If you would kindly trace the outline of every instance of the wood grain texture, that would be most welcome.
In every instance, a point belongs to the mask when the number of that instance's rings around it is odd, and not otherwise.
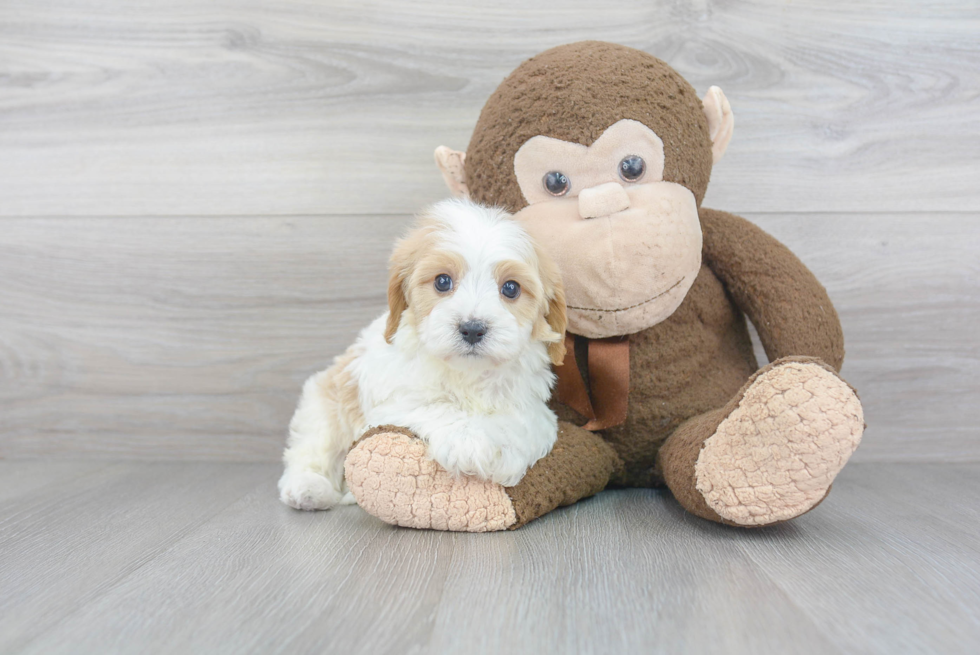
[[[404,229],[408,218],[297,217],[293,218],[5,220],[0,242],[0,363],[0,456],[67,454],[277,460],[301,382],[349,345],[362,327],[386,308],[386,260],[395,237]]]
[[[741,541],[740,546],[838,647],[837,651],[968,653],[980,642],[980,570],[977,566],[980,542],[976,511],[980,482],[974,467],[946,466],[893,466],[857,465],[839,479],[826,503],[812,513],[813,522],[802,522],[798,537],[791,544],[779,543],[779,536],[760,529]],[[825,568],[827,573],[818,576],[797,562],[807,560],[813,568]],[[849,605],[849,618],[843,621],[839,612],[842,605]],[[875,649],[855,648],[855,644],[876,643]]]
[[[0,238],[0,392],[0,457],[61,456],[175,458],[261,461],[277,460],[302,381],[344,349],[363,326],[385,309],[385,261],[392,242],[410,220],[402,217],[6,219]],[[869,429],[854,461],[980,461],[980,348],[975,327],[980,321],[980,216],[973,214],[867,215],[748,215],[795,251],[825,284],[843,319],[848,354],[843,373],[862,395]]]
[[[261,465],[231,464],[219,468],[196,464],[117,464],[113,465],[64,476],[39,489],[0,501],[0,626],[0,651],[12,652],[101,594],[220,511],[256,485]],[[0,472],[26,465],[0,461]]]
[[[19,502],[20,497],[29,496],[40,490],[60,482],[69,482],[76,478],[88,475],[109,466],[105,461],[96,460],[88,461],[72,461],[33,460],[29,461],[8,462],[0,461],[0,504],[12,500]]]
[[[703,94],[711,83],[724,88],[736,113],[737,128],[727,158],[717,167],[706,204],[733,211],[980,211],[980,132],[976,118],[980,109],[980,6],[970,2],[864,1],[829,7],[819,0],[735,2],[623,0],[599,5],[585,0],[533,4],[515,0],[494,3],[333,0],[124,2],[120,0],[7,0],[0,13],[0,215],[279,215],[339,213],[407,213],[446,194],[431,155],[440,143],[464,150],[484,99],[518,63],[547,47],[583,39],[610,40],[643,49],[669,61]]]
[[[26,595],[40,623],[19,612],[4,621],[0,649],[21,653],[297,653],[335,651],[350,653],[691,653],[970,652],[980,638],[980,533],[974,520],[980,496],[979,465],[857,464],[844,470],[826,503],[792,523],[755,530],[739,530],[703,521],[685,513],[665,492],[642,490],[609,492],[555,512],[514,532],[475,535],[406,530],[382,524],[354,506],[321,513],[300,513],[278,504],[273,485],[279,470],[274,465],[185,464],[183,469],[133,462],[75,483],[79,499],[68,511],[44,502],[31,511],[37,535],[24,530],[1,544],[0,585],[7,590],[12,570],[25,582],[35,581]],[[87,522],[100,527],[104,543],[145,544],[140,566],[116,570],[114,558],[98,564],[72,555],[73,544],[88,553],[89,532],[78,528]],[[238,498],[209,519],[191,521],[185,494],[169,483],[163,470],[208,499],[210,486]],[[110,518],[130,511],[115,507],[128,486],[157,519],[129,525]],[[156,548],[150,545],[161,534],[180,534]],[[16,507],[0,507],[0,523]],[[63,605],[58,594],[67,591],[74,601]],[[59,544],[30,552],[36,543]],[[254,476],[254,486],[244,485],[243,476]]]

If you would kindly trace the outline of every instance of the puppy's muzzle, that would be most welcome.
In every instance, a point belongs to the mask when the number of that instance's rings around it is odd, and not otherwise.
[[[472,345],[476,345],[484,338],[488,331],[488,327],[486,323],[481,321],[467,321],[459,324],[459,332],[465,341]]]

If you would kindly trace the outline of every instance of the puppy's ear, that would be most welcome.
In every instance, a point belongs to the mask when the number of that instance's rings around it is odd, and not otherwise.
[[[564,340],[567,323],[565,294],[560,272],[557,266],[541,248],[537,246],[538,265],[544,296],[547,304],[545,313],[535,325],[532,331],[532,337],[547,342],[549,357],[553,365],[558,366],[563,365],[566,349]]]
[[[405,278],[397,275],[392,271],[389,279],[388,292],[388,297],[389,313],[386,324],[384,335],[386,342],[390,344],[399,326],[402,314],[408,306],[406,296],[403,287]]]
[[[398,242],[394,249],[389,262],[389,278],[387,294],[389,311],[384,335],[386,342],[390,344],[399,326],[402,314],[408,307],[408,303],[405,286],[414,266],[418,250],[418,238],[409,237]]]
[[[567,323],[565,296],[563,287],[560,278],[554,294],[549,300],[548,307],[547,321],[552,330],[558,337],[557,341],[549,343],[548,348],[549,356],[553,365],[558,366],[563,364],[566,352],[564,337]]]

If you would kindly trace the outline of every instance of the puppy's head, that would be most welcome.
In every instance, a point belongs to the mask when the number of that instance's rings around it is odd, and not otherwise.
[[[397,244],[391,258],[388,294],[389,308],[385,337],[390,344],[400,328],[415,329],[421,349],[458,367],[493,365],[517,358],[531,342],[546,342],[551,361],[558,366],[564,359],[565,304],[559,269],[506,212],[458,199],[439,202],[421,215],[415,228]]]

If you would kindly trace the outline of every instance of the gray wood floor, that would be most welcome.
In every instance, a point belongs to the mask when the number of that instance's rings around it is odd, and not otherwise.
[[[274,489],[278,468],[270,463],[0,462],[0,652],[7,653],[603,653],[640,652],[685,653],[976,653],[980,636],[980,465],[859,463],[846,468],[825,504],[795,522],[752,531],[720,527],[685,514],[665,491],[639,490],[606,492],[513,532],[477,535],[405,530],[385,525],[354,506],[323,513],[300,513],[279,504]]]

